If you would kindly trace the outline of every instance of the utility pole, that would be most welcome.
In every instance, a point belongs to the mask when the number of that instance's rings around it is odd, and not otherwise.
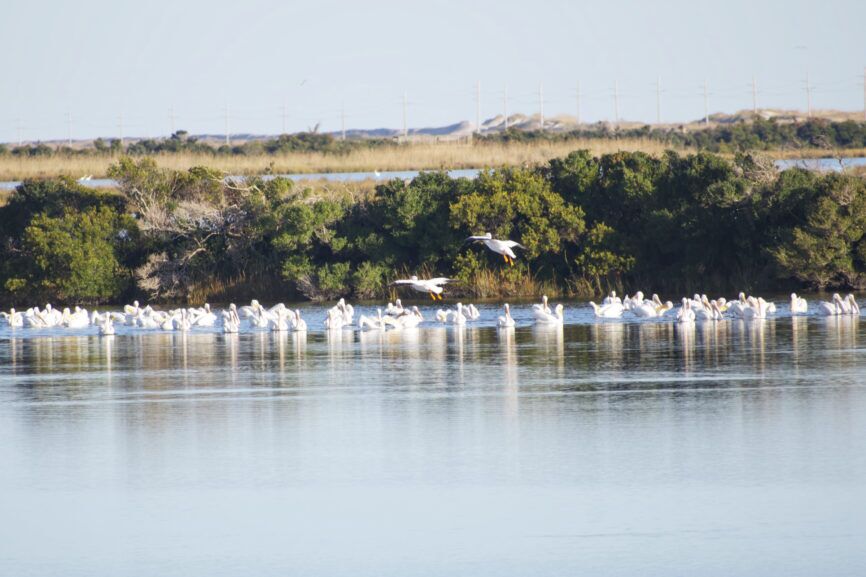
[[[577,81],[576,104],[576,124],[579,126],[581,123],[581,85],[579,80]]]
[[[504,87],[503,98],[503,105],[504,125],[504,129],[507,131],[509,127],[508,112],[508,87],[506,82]],[[866,78],[866,76],[863,77]]]
[[[705,78],[703,86],[704,110],[704,124],[707,125],[709,124],[709,120],[708,111],[709,107],[708,100],[708,83]]]
[[[658,76],[656,86],[656,123],[660,125],[661,123],[661,76]]]
[[[171,134],[169,135],[174,135],[176,130],[175,125],[175,114],[173,105],[169,107],[169,112],[170,128]]]
[[[812,103],[811,86],[809,73],[807,70],[806,75],[806,84],[807,106],[807,112],[808,118],[812,119]]]
[[[231,146],[230,131],[230,110],[228,102],[226,102],[225,109],[225,146]]]
[[[615,80],[614,89],[614,124],[618,127],[620,114],[619,111],[619,97],[618,84],[618,80]]]
[[[545,120],[544,115],[544,106],[543,87],[543,83],[539,83],[539,94],[540,116],[540,129],[543,133],[544,129],[544,124]]]
[[[756,79],[753,74],[752,83],[752,95],[753,113],[756,117],[758,113],[758,105],[757,86]]]
[[[402,106],[403,126],[403,136],[405,140],[408,136],[407,115],[407,92],[404,90]]]
[[[67,144],[70,148],[72,145],[72,116],[71,111],[67,110]]]
[[[476,87],[476,133],[480,135],[481,133],[481,81],[479,80]]]
[[[341,137],[342,141],[346,141],[346,135],[345,112],[345,106],[344,101],[341,105]]]

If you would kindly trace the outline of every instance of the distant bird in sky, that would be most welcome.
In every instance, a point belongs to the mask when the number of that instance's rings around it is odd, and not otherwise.
[[[492,238],[492,234],[488,232],[483,235],[473,236],[468,237],[464,242],[466,243],[473,242],[482,242],[492,251],[503,256],[505,262],[513,266],[516,256],[512,249],[517,248],[526,249],[523,245],[511,240],[502,240]]]

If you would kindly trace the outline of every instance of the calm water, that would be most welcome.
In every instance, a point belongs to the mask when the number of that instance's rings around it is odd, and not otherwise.
[[[531,326],[525,306],[515,311],[520,327],[502,331],[486,324],[459,329],[430,326],[399,332],[351,332],[295,334],[128,333],[102,339],[91,334],[0,330],[0,576],[170,576],[301,575],[404,576],[657,575],[767,576],[864,575],[866,550],[866,320],[787,317],[752,323],[733,321],[685,327],[663,322],[595,322],[585,309],[570,308],[565,328],[542,329]],[[319,327],[320,311],[307,309],[309,325]]]
[[[279,175],[296,181],[313,180],[327,180],[345,182],[354,182],[368,180],[412,179],[418,175],[421,171],[391,171],[375,172],[342,172],[326,173],[292,174]],[[866,158],[856,157],[846,157],[841,159],[833,158],[799,159],[788,159],[775,161],[776,166],[781,169],[793,167],[799,167],[812,170],[831,171],[839,171],[849,168],[866,165]],[[87,181],[79,181],[90,187],[100,188],[113,187],[118,183],[112,179],[92,179]],[[454,178],[475,178],[481,169],[458,169],[447,172]],[[22,183],[19,181],[1,181],[0,190],[12,190]],[[264,175],[263,178],[268,179],[274,178],[274,175]]]

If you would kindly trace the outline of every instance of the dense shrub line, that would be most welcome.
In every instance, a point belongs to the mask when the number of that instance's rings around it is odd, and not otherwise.
[[[456,290],[480,296],[530,295],[540,290],[587,294],[625,287],[683,292],[785,288],[789,286],[861,288],[866,284],[866,181],[852,174],[825,174],[794,168],[779,173],[770,162],[744,153],[731,160],[711,153],[650,155],[624,152],[595,157],[586,151],[576,151],[539,168],[509,168],[483,172],[477,179],[456,179],[439,172],[424,173],[411,181],[393,180],[379,185],[371,195],[314,192],[281,178],[231,181],[204,167],[181,172],[158,168],[152,160],[124,157],[110,170],[120,189],[107,194],[64,179],[24,181],[0,210],[0,298],[5,301],[46,298],[83,302],[114,301],[137,294],[153,299],[170,300],[262,296],[263,287],[283,298],[381,297],[388,292],[388,282],[403,274],[449,274],[463,281]],[[518,240],[526,247],[513,268],[483,248],[463,245],[465,236],[489,231],[496,237]]]

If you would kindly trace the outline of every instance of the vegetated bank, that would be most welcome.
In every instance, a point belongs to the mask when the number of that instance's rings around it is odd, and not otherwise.
[[[779,172],[769,160],[743,153],[731,159],[711,153],[650,155],[624,152],[595,156],[580,150],[536,168],[517,167],[485,171],[476,179],[454,179],[441,172],[425,173],[409,182],[391,180],[366,193],[301,187],[286,179],[225,181],[222,174],[202,167],[179,171],[158,168],[152,160],[123,157],[111,168],[120,190],[95,191],[68,179],[26,181],[1,209],[0,301],[20,306],[48,299],[70,303],[117,301],[139,296],[151,301],[281,299],[379,298],[388,295],[390,280],[407,275],[451,275],[462,281],[451,293],[483,297],[536,296],[542,292],[585,296],[625,288],[672,294],[708,292],[866,286],[866,179],[850,173],[825,174],[794,168]],[[466,235],[487,232],[525,244],[514,268],[482,247],[463,245]]]
[[[587,149],[598,155],[621,151],[636,151],[659,155],[669,148],[682,152],[709,151],[728,155],[746,151],[765,151],[777,157],[805,157],[835,155],[859,156],[866,154],[866,123],[851,120],[837,121],[814,119],[798,122],[757,119],[704,126],[646,126],[629,127],[600,123],[569,130],[510,130],[488,133],[459,141],[429,142],[406,142],[390,138],[356,138],[341,140],[332,135],[308,132],[245,141],[230,146],[203,141],[180,130],[168,138],[139,140],[130,142],[98,139],[85,146],[51,146],[41,143],[20,146],[0,145],[0,180],[12,180],[36,177],[104,175],[121,155],[154,157],[160,167],[181,170],[203,165],[235,175],[248,175],[386,170],[432,170],[542,164],[577,149]]]

